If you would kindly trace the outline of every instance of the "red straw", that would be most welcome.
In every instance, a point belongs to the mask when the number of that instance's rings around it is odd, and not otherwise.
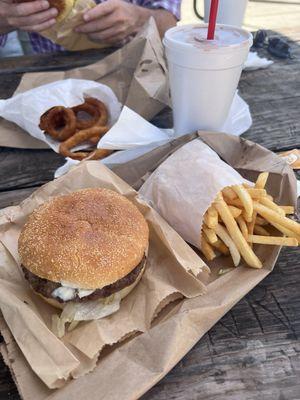
[[[218,10],[218,6],[219,0],[211,0],[210,12],[209,19],[208,31],[207,36],[207,40],[213,40],[214,38],[216,22],[217,14]]]

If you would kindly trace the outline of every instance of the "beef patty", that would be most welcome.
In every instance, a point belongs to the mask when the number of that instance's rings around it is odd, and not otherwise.
[[[105,286],[101,289],[97,289],[89,295],[82,298],[80,298],[78,294],[78,290],[76,290],[74,298],[70,300],[64,301],[61,298],[52,296],[53,291],[58,288],[63,286],[60,283],[47,280],[48,279],[41,278],[31,272],[22,265],[23,270],[25,278],[29,283],[32,288],[38,293],[42,295],[47,298],[52,298],[56,300],[61,303],[65,303],[69,301],[78,302],[82,302],[90,300],[96,300],[96,299],[109,297],[111,295],[134,283],[145,264],[146,258],[145,256],[140,263],[128,274],[122,278],[112,284]]]

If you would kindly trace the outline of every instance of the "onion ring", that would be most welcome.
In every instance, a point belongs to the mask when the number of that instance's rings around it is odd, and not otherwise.
[[[89,153],[83,152],[79,152],[75,153],[70,150],[79,144],[92,139],[93,141],[97,136],[98,140],[110,129],[106,126],[96,126],[91,128],[84,130],[79,131],[62,143],[60,144],[59,149],[59,153],[65,157],[69,157],[77,160],[81,160],[85,158]]]
[[[85,161],[90,160],[97,160],[102,159],[106,157],[112,153],[114,152],[112,150],[104,149],[96,149],[96,150],[92,152],[84,158]]]
[[[72,109],[61,106],[57,106],[52,108],[47,111],[41,116],[40,123],[39,127],[43,130],[53,138],[59,141],[63,141],[71,137],[76,131],[76,118],[75,114]]]
[[[97,122],[99,118],[99,113],[96,107],[85,102],[85,103],[82,104],[71,108],[75,114],[76,118],[76,128],[79,130],[83,129],[87,129],[94,126]],[[79,116],[79,112],[83,112],[92,117],[88,119],[81,119]]]
[[[84,103],[74,107],[72,109],[75,114],[76,118],[76,128],[80,130],[83,129],[87,129],[94,126],[105,126],[108,121],[108,112],[107,108],[104,103],[97,99],[92,97],[86,97]],[[90,115],[92,117],[86,120],[78,117],[79,112],[84,112]]]

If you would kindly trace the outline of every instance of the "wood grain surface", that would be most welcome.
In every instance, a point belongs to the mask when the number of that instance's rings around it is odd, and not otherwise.
[[[300,272],[300,251],[296,249],[283,249],[273,273],[257,286],[214,326],[164,379],[143,396],[143,400],[300,400]],[[281,60],[273,58],[274,64],[268,69],[243,73],[239,87],[240,93],[250,106],[254,124],[243,136],[275,151],[300,147],[300,71],[300,59],[299,32],[287,29],[288,35],[287,39],[293,48],[293,59]],[[20,150],[0,147],[0,208],[16,204],[29,195],[37,187],[53,178],[53,172],[65,161],[51,150]],[[6,98],[12,95],[24,71],[67,68],[93,62],[99,57],[99,53],[87,53],[79,60],[78,55],[44,56],[39,60],[29,58],[1,61],[0,72],[0,98]],[[19,399],[15,386],[5,365],[0,362],[0,400],[8,399],[15,400]],[[172,120],[170,110],[165,110],[153,120],[157,125],[165,127],[171,126]],[[266,51],[262,49],[260,53],[272,58]],[[279,35],[270,31],[268,35]]]

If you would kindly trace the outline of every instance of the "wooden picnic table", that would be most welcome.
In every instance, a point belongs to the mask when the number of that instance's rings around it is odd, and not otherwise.
[[[163,400],[167,399],[180,400],[251,400],[300,400],[300,272],[300,249],[284,249],[279,257],[275,270],[262,282],[228,312],[198,343],[179,363],[172,371],[144,396],[143,400]],[[250,107],[253,119],[253,126],[242,136],[277,152],[300,147],[300,121],[299,117],[300,103],[300,48],[299,44],[300,32],[286,31],[286,38],[292,47],[294,59],[282,60],[273,58],[274,64],[268,69],[243,73],[239,86],[239,91]],[[0,207],[17,204],[42,184],[52,179],[54,172],[65,160],[51,150],[24,150],[9,148],[0,148]],[[0,98],[8,98],[13,94],[23,73],[28,72],[72,68],[93,62],[104,56],[97,51],[88,51],[81,55],[73,54],[47,55],[0,60]],[[7,367],[0,360],[0,399],[20,399]],[[159,126],[168,127],[172,123],[170,110],[166,110],[153,120]],[[264,49],[260,53],[272,58]],[[269,35],[277,35],[274,31]]]

